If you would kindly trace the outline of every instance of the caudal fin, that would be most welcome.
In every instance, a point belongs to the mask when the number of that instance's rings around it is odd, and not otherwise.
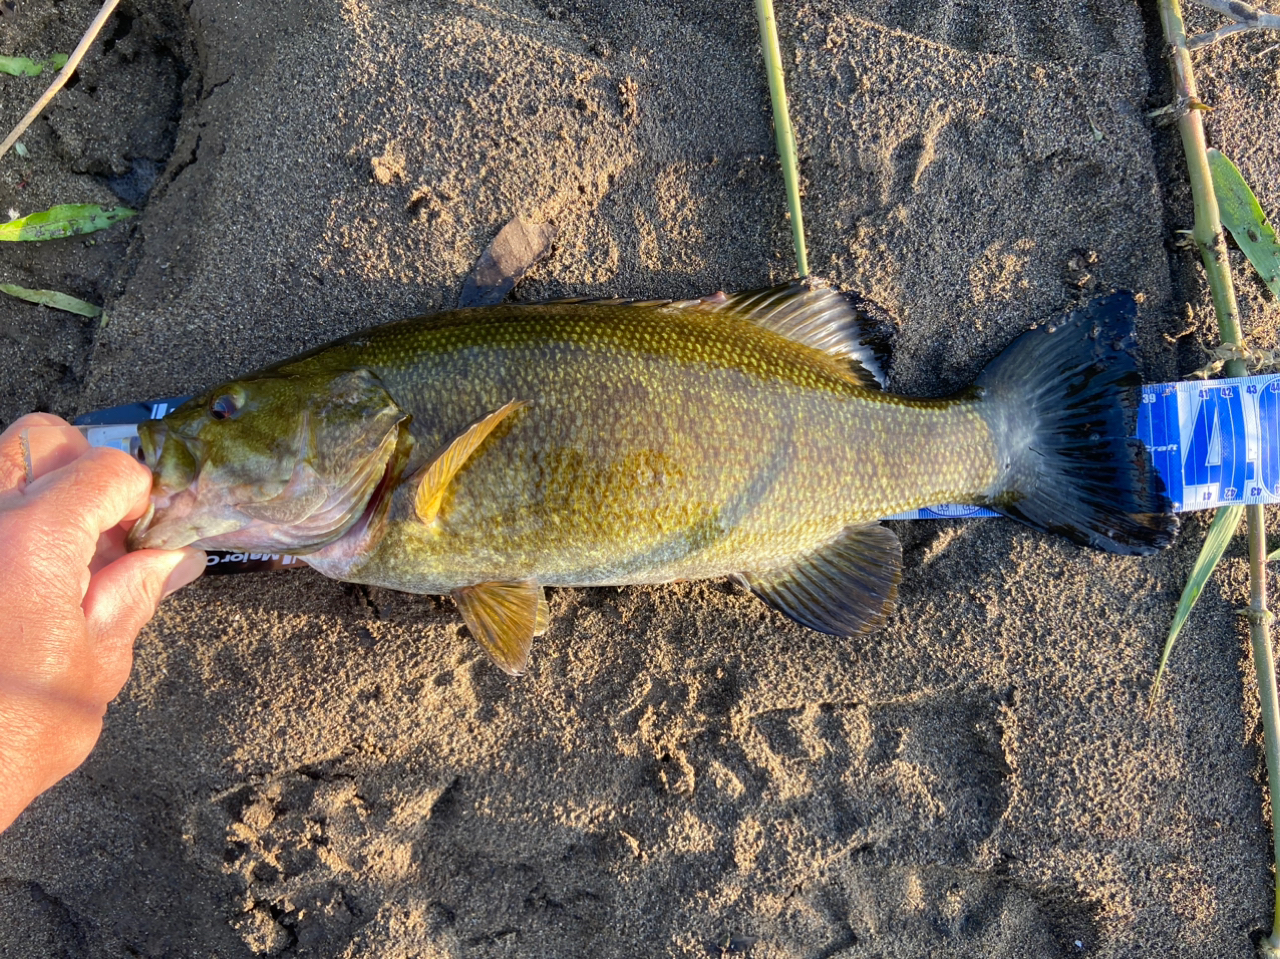
[[[1095,300],[1050,324],[1025,332],[986,368],[975,384],[982,393],[982,409],[998,445],[1003,476],[988,504],[991,508],[1041,530],[1062,534],[1081,544],[1125,554],[1149,554],[1169,545],[1179,526],[1163,484],[1134,428],[1141,380],[1132,349],[1136,305],[1132,294],[1118,292]]]

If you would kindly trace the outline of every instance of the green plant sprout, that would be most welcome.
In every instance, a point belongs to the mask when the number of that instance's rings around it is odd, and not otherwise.
[[[1280,299],[1280,243],[1255,196],[1233,162],[1219,151],[1211,148],[1207,153],[1222,222],[1272,294]]]
[[[38,62],[26,57],[20,57],[0,56],[0,73],[13,76],[30,77],[37,77],[42,74],[46,66],[56,70],[62,69],[69,58],[66,54],[53,54],[47,61]]]

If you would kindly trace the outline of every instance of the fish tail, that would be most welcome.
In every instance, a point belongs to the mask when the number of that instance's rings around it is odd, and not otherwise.
[[[996,440],[999,477],[985,505],[1037,529],[1065,535],[1076,542],[1117,553],[1146,555],[1169,545],[1179,525],[1163,483],[1135,429],[1141,379],[1134,351],[1135,300],[1130,293],[1117,292],[1093,301],[1053,322],[1025,332],[984,370],[975,385],[981,396],[980,408]]]

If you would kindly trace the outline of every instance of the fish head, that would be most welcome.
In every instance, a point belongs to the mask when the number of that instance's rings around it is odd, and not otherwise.
[[[358,521],[412,439],[400,427],[409,420],[370,371],[359,369],[325,373],[290,374],[270,372],[227,383],[187,402],[162,419],[139,425],[139,456],[154,473],[150,508],[130,531],[131,548],[179,548],[190,544],[201,548],[305,553],[337,540]]]

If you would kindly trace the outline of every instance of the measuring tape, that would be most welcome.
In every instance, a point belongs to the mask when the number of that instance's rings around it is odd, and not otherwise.
[[[1142,386],[1136,433],[1149,450],[1157,474],[1162,478],[1175,512],[1217,508],[1224,505],[1280,503],[1280,374],[1202,381],[1188,381]],[[189,397],[178,397],[105,409],[76,419],[91,445],[116,447],[134,455],[138,442],[137,425],[145,420],[160,419]],[[235,572],[304,564],[300,559],[274,554],[210,552],[210,572]],[[895,514],[885,519],[946,519],[998,516],[991,510],[971,505],[943,504]]]

